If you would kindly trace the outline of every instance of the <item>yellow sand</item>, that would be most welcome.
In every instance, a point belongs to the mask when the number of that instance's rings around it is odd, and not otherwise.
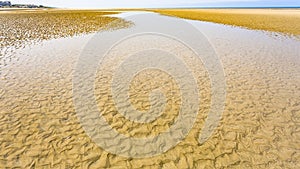
[[[0,48],[6,46],[16,46],[20,45],[25,41],[39,40],[70,36],[98,31],[101,29],[106,29],[106,25],[114,21],[118,21],[118,23],[112,27],[116,28],[120,28],[128,25],[129,23],[117,18],[109,17],[105,17],[102,15],[114,14],[118,12],[108,12],[88,10],[58,10],[54,9],[48,10],[43,10],[39,9],[37,10],[20,10],[4,11],[0,11],[0,44]]]
[[[296,78],[299,72],[299,66],[291,61],[298,48],[276,50],[280,44],[261,47],[247,37],[248,43],[243,44],[224,37],[218,46],[219,38],[214,37],[213,41],[225,68],[227,91],[226,105],[221,123],[210,139],[203,145],[198,145],[197,138],[203,126],[211,101],[210,81],[209,76],[200,60],[183,51],[179,44],[170,42],[162,43],[157,39],[147,39],[147,42],[160,46],[175,52],[182,52],[184,60],[194,74],[199,86],[201,108],[194,127],[184,141],[164,154],[152,158],[140,159],[125,158],[107,152],[95,144],[84,131],[76,114],[73,99],[73,73],[82,45],[75,40],[69,41],[57,41],[56,45],[48,45],[36,47],[22,55],[20,59],[6,69],[0,71],[0,168],[151,168],[299,168],[299,141],[300,79]],[[161,86],[169,100],[163,117],[148,125],[131,123],[119,114],[113,104],[110,82],[113,74],[113,66],[117,66],[115,61],[122,62],[124,55],[112,53],[101,62],[95,81],[95,95],[99,109],[103,111],[103,115],[110,125],[119,132],[125,134],[136,137],[152,136],[164,131],[170,127],[176,118],[178,110],[178,105],[170,103],[177,102],[179,92],[173,79],[158,71],[141,72],[132,81],[130,97],[133,106],[138,109],[146,111],[149,106],[148,96],[150,91],[141,89],[145,86],[151,89]],[[54,12],[48,15],[40,15],[25,13],[25,16],[14,14],[21,18],[6,15],[13,18],[15,22],[6,20],[12,28],[9,38],[19,35],[18,31],[28,30],[32,36],[39,38],[43,35],[48,38],[51,34],[47,25],[56,21],[54,15],[64,20],[57,26],[65,31],[53,35],[63,36],[73,32],[79,33],[83,29],[94,30],[91,26],[103,26],[83,17],[79,19],[69,20],[74,16],[96,16],[95,12],[85,14],[73,12]],[[26,23],[34,24],[30,19],[24,22],[25,18],[37,17],[45,33],[34,27],[26,27]],[[125,50],[119,50],[128,54],[130,46],[123,46]],[[18,20],[22,23],[23,29],[14,25]],[[102,18],[103,24],[115,18]],[[67,22],[71,28],[65,27]],[[33,32],[39,33],[36,37]],[[172,96],[167,94],[173,92]],[[82,23],[92,23],[87,25]]]
[[[169,15],[189,19],[205,21],[237,26],[245,27],[251,29],[271,31],[295,35],[300,35],[300,9],[161,9],[159,10],[153,10],[165,15]]]

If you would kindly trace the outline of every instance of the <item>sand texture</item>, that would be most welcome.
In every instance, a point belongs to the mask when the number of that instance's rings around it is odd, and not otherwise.
[[[90,33],[105,29],[119,28],[124,27],[129,23],[122,22],[119,18],[106,17],[105,15],[114,14],[117,12],[108,12],[85,10],[40,10],[17,10],[15,11],[0,11],[0,23],[1,21],[0,30],[0,40],[1,44],[0,48],[9,47],[16,47],[22,45],[24,41],[35,41],[51,39],[55,38],[72,36],[86,33]],[[113,26],[107,27],[106,26],[114,21],[118,22],[118,24]]]
[[[211,93],[209,75],[202,62],[191,53],[185,51],[181,45],[163,37],[159,38],[150,36],[145,36],[140,39],[134,39],[142,46],[152,45],[181,54],[183,59],[194,74],[200,93],[200,107],[195,125],[186,138],[179,144],[162,155],[143,159],[126,158],[106,152],[93,141],[85,132],[77,116],[73,98],[73,71],[84,47],[94,34],[46,40],[35,44],[24,44],[23,48],[16,49],[13,54],[5,53],[2,57],[6,60],[11,60],[4,66],[0,64],[0,168],[156,168],[198,168],[300,168],[300,58],[300,41],[282,35],[274,36],[263,32],[244,29],[206,22],[189,21],[206,35],[218,54],[223,65],[226,78],[226,105],[221,123],[208,141],[200,145],[197,140],[210,107]],[[118,52],[113,50],[102,60],[96,75],[94,91],[98,107],[103,113],[104,118],[117,131],[125,135],[138,138],[156,135],[168,129],[175,122],[181,100],[178,85],[171,76],[161,71],[154,69],[142,71],[133,78],[130,87],[130,99],[125,101],[131,102],[134,108],[143,111],[148,110],[150,103],[148,97],[150,91],[159,88],[166,95],[167,103],[165,110],[160,118],[148,124],[140,124],[129,121],[117,112],[111,92],[111,81],[117,65],[122,62],[134,47],[120,44]],[[117,88],[122,86],[120,82],[115,84]]]
[[[229,25],[239,26],[251,29],[262,30],[269,31],[278,32],[291,35],[300,35],[300,9],[159,9],[154,11],[162,14],[167,15],[179,17],[189,19],[205,21],[219,23]]]

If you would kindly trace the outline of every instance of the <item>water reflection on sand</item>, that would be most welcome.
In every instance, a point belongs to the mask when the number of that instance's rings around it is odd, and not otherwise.
[[[225,167],[236,168],[247,168],[251,167],[264,168],[280,167],[287,168],[297,168],[299,164],[300,135],[299,131],[300,119],[300,41],[295,39],[280,35],[276,37],[268,35],[268,33],[196,21],[189,21],[206,35],[218,54],[223,64],[227,83],[227,94],[226,105],[221,123],[210,139],[202,145],[198,144],[197,140],[199,132],[204,122],[206,112],[209,107],[210,95],[208,75],[201,63],[195,63],[194,68],[198,76],[198,80],[201,85],[203,108],[199,112],[199,116],[195,126],[185,140],[174,148],[162,155],[156,157],[144,159],[129,159],[110,154],[102,150],[86,135],[77,118],[73,103],[72,86],[72,74],[78,57],[84,46],[93,35],[86,35],[70,38],[63,38],[46,41],[36,44],[29,45],[22,49],[17,49],[13,55],[17,59],[0,68],[0,107],[0,166],[15,167],[61,168],[74,167],[79,168],[120,167],[137,168],[148,167],[159,168],[163,167],[170,168],[204,168],[208,166],[219,168]],[[107,114],[106,119],[110,120],[112,126],[121,132],[139,136],[145,134],[143,127],[136,128],[119,121],[111,114]],[[140,77],[141,83],[133,82],[135,86],[143,85],[143,80],[152,80],[146,77]],[[162,124],[166,121],[161,120],[161,125],[156,128],[162,130],[169,126]],[[96,87],[96,94],[108,95]],[[107,106],[105,100],[99,100],[99,106]],[[157,75],[163,79],[168,79],[165,75]],[[107,72],[100,72],[99,77]]]

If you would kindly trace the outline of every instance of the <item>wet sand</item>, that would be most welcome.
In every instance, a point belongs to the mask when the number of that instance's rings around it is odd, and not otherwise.
[[[159,9],[154,11],[166,15],[174,16],[189,19],[205,21],[212,22],[229,25],[239,26],[251,29],[278,32],[291,35],[300,35],[300,9]]]
[[[121,20],[117,18],[108,17],[104,15],[115,14],[118,12],[109,12],[86,10],[61,10],[51,9],[43,10],[39,9],[37,10],[24,10],[4,11],[0,11],[0,23],[1,21],[0,30],[0,65],[4,65],[9,61],[3,59],[4,52],[11,52],[17,48],[22,48],[24,44],[29,42],[32,43],[38,42],[44,40],[46,40],[63,37],[67,37],[84,34],[96,32],[100,30],[111,29],[116,29],[129,26],[130,23]],[[114,25],[108,25],[113,22],[118,23]]]
[[[190,53],[184,53],[183,57],[191,69],[196,75],[201,97],[201,107],[194,127],[185,140],[164,154],[152,158],[140,159],[124,158],[107,152],[97,146],[86,134],[77,118],[73,100],[72,81],[72,74],[78,58],[84,47],[93,35],[85,35],[47,40],[34,44],[27,44],[21,49],[15,49],[13,57],[18,58],[9,62],[5,67],[0,65],[1,70],[0,79],[0,167],[19,168],[189,168],[300,168],[300,135],[299,131],[300,119],[299,115],[300,109],[300,41],[281,35],[276,36],[259,31],[250,30],[210,23],[195,21],[189,21],[206,35],[218,54],[223,64],[226,77],[227,91],[226,106],[221,123],[210,139],[202,145],[198,144],[197,140],[199,132],[203,126],[211,101],[209,77],[202,63],[194,59]],[[123,55],[112,52],[104,61],[98,71],[95,87],[95,92],[99,109],[103,109],[105,118],[118,132],[135,137],[142,137],[156,134],[169,128],[176,117],[178,108],[178,88],[170,76],[156,70],[142,72],[133,79],[131,89],[131,101],[138,110],[147,110],[149,106],[149,100],[145,98],[152,89],[164,84],[163,90],[169,99],[167,110],[167,114],[160,119],[148,125],[135,124],[125,119],[116,112],[108,85],[111,78],[116,61],[121,62]],[[180,50],[180,45],[170,42],[166,39],[162,39],[165,48],[171,51]],[[152,37],[143,37],[150,43],[157,43]],[[140,92],[145,85],[149,85],[146,91]],[[129,46],[123,46],[125,54]],[[5,53],[4,58],[9,59],[10,55]]]

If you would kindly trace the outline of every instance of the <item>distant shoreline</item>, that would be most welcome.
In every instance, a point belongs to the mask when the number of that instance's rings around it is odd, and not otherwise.
[[[31,8],[27,8],[9,7],[4,7],[6,8],[0,7],[0,11],[4,11],[19,10],[33,10],[46,9],[50,9],[67,10],[125,10],[144,10],[163,9],[300,9],[300,5],[299,7],[261,7],[181,7],[163,8],[65,8],[53,7],[49,7],[43,6],[45,7]]]
[[[300,9],[300,5],[299,7],[186,7],[170,8],[151,8],[154,9]],[[150,7],[149,9],[151,9]]]
[[[0,11],[5,11],[3,12],[8,11],[6,12],[13,11],[24,11],[31,10],[29,11],[38,10],[44,10],[53,9],[57,9],[55,8],[0,8]]]

